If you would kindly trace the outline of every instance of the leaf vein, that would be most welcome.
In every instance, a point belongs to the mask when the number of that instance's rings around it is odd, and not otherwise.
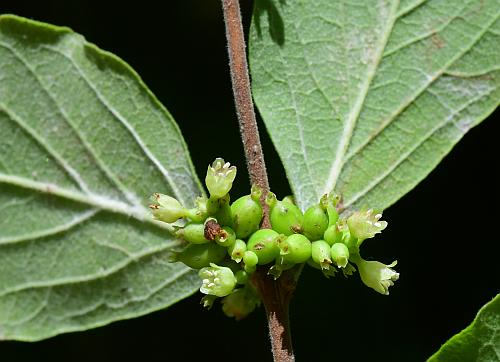
[[[134,128],[120,112],[108,102],[101,92],[92,84],[87,75],[77,63],[69,56],[63,52],[55,48],[47,46],[44,46],[45,49],[48,49],[61,55],[68,60],[100,101],[115,119],[119,121],[129,133],[144,154],[160,172],[172,189],[174,195],[182,204],[186,204],[186,200],[184,200],[182,193],[181,193],[169,172],[153,154],[149,148],[145,144]]]
[[[7,244],[11,244],[21,242],[52,236],[68,231],[84,222],[89,220],[97,214],[100,211],[96,209],[91,209],[87,211],[82,213],[81,213],[67,222],[47,229],[39,230],[35,232],[9,237],[4,237],[0,238],[0,246]]]
[[[352,108],[347,117],[338,146],[334,161],[333,162],[324,188],[322,194],[326,194],[334,190],[336,183],[344,164],[345,164],[344,157],[348,149],[354,130],[357,121],[368,93],[372,81],[375,75],[381,60],[383,52],[395,23],[396,18],[395,14],[400,1],[395,1],[391,6],[389,18],[387,22],[385,31],[380,40],[378,52],[377,52],[375,61],[372,62],[366,74],[365,80]]]
[[[404,103],[392,114],[386,120],[382,122],[378,129],[373,132],[370,137],[355,150],[348,154],[345,162],[347,162],[371,143],[375,139],[409,106],[433,83],[441,76],[443,75],[445,71],[457,61],[475,45],[488,30],[489,27],[498,19],[499,15],[490,22],[486,26],[464,51],[459,53],[443,66],[444,67],[433,76],[421,87],[416,89],[415,93],[409,97],[407,101]]]
[[[54,104],[64,120],[71,127],[82,144],[95,161],[97,166],[101,169],[110,181],[115,184],[115,185],[127,199],[130,202],[136,206],[140,205],[137,201],[137,196],[125,187],[104,164],[96,154],[90,144],[72,122],[64,110],[31,66],[14,48],[7,44],[0,42],[0,46],[9,51],[19,60],[32,75],[34,78]]]
[[[350,200],[345,202],[345,209],[350,206],[373,189],[384,180],[391,175],[392,172],[400,165],[407,160],[410,161],[409,157],[413,154],[425,143],[440,130],[447,126],[458,115],[469,106],[492,93],[493,89],[488,92],[482,94],[470,100],[461,107],[449,115],[443,122],[438,124],[434,127],[413,147],[409,148],[407,152],[401,153],[400,157],[378,177],[374,179],[362,190],[354,195]]]

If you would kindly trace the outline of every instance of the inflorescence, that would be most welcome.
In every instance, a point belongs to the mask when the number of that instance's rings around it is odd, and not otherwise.
[[[222,298],[222,307],[225,314],[240,319],[246,316],[260,304],[260,298],[248,279],[256,270],[257,266],[268,267],[268,274],[277,279],[282,272],[304,262],[321,271],[327,278],[340,272],[347,277],[358,270],[364,284],[382,294],[388,295],[390,286],[400,277],[392,268],[396,265],[396,261],[388,265],[375,261],[367,261],[362,258],[359,249],[365,239],[372,238],[387,227],[387,222],[381,220],[382,213],[367,209],[339,215],[340,197],[333,193],[324,195],[317,204],[310,207],[303,213],[289,196],[280,201],[271,191],[267,194],[265,200],[269,206],[271,229],[259,229],[264,214],[260,201],[263,192],[256,185],[252,186],[251,193],[231,203],[229,193],[236,175],[236,168],[218,157],[208,168],[205,181],[210,197],[197,197],[195,208],[189,209],[183,207],[176,199],[166,195],[154,193],[151,207],[154,219],[168,223],[175,223],[176,237],[185,241],[183,249],[173,254],[171,259],[198,270],[202,283],[200,290],[206,296],[201,300],[204,306],[210,308],[217,298]],[[179,227],[179,219],[186,221]]]

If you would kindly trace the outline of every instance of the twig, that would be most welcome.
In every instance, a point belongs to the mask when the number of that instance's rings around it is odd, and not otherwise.
[[[263,201],[269,190],[269,185],[265,163],[252,101],[246,56],[245,41],[242,24],[240,9],[238,0],[222,0],[230,64],[230,70],[237,114],[251,183],[259,186],[263,191],[261,202],[264,209],[264,217],[261,227],[270,228],[268,207]],[[289,305],[296,283],[293,272],[286,272],[276,281],[269,277],[266,270],[260,268],[251,280],[259,292],[265,306],[274,358],[274,362],[289,362],[294,361],[289,322]]]

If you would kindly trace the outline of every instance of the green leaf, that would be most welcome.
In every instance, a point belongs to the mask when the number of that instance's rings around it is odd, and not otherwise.
[[[183,265],[168,263],[168,251],[177,244],[168,229],[152,220],[147,208],[148,196],[156,191],[172,195],[189,207],[194,196],[202,192],[179,129],[172,118],[129,66],[115,56],[99,49],[68,29],[7,15],[0,17],[0,339],[37,340],[63,332],[87,329],[121,319],[134,317],[166,307],[196,291],[196,275]]]
[[[482,307],[478,313],[472,324],[446,342],[427,362],[459,362],[466,361],[485,362],[500,361],[500,293],[494,299]]]
[[[325,0],[309,1],[257,0],[255,7],[250,37],[250,61],[255,101],[283,163],[298,203],[303,208],[317,202],[321,195],[334,189],[342,195],[346,208],[365,206],[383,209],[392,204],[409,191],[430,172],[468,130],[480,122],[497,107],[500,97],[500,51],[500,25],[498,0],[388,1],[337,1]]]

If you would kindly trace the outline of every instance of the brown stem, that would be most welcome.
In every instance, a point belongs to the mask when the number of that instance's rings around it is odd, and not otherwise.
[[[251,93],[246,56],[245,41],[242,24],[240,8],[238,0],[222,0],[230,64],[230,70],[237,114],[251,183],[259,186],[263,191],[261,202],[264,209],[264,217],[261,227],[270,228],[268,205],[263,201],[269,190],[269,186],[262,148],[257,125]],[[289,308],[290,300],[296,285],[295,272],[286,272],[276,281],[269,277],[266,270],[261,268],[253,275],[252,282],[259,292],[265,306],[274,358],[274,362],[289,362],[294,361],[289,322]]]

